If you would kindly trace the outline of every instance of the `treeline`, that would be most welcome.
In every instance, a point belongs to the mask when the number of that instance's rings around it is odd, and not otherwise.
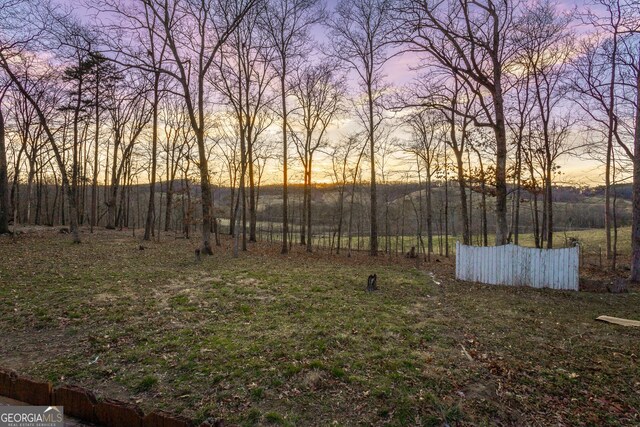
[[[314,211],[312,239],[335,237],[335,242],[357,236],[361,239],[368,234],[369,226],[368,184],[360,182],[340,195],[340,186],[326,184],[309,188]],[[381,184],[378,189],[381,198],[382,252],[390,252],[389,240],[399,236],[412,237],[416,241],[424,243],[429,240],[424,229],[426,190],[415,181]],[[155,184],[155,217],[151,232],[151,236],[159,236],[162,231],[189,238],[202,224],[201,212],[196,208],[202,203],[199,184],[186,180],[176,180],[171,185],[171,194],[168,182],[160,181]],[[37,177],[31,188],[20,182],[12,189],[16,223],[53,226],[69,224],[62,187]],[[553,190],[556,209],[556,232],[569,233],[575,229],[604,228],[604,188],[558,187]],[[461,238],[459,198],[455,197],[456,183],[448,183],[446,191],[444,182],[437,181],[432,184],[434,226],[431,235],[443,236],[445,229],[454,239]],[[144,228],[150,192],[148,184],[125,185],[116,210],[117,229],[135,229]],[[259,185],[256,212],[258,239],[267,235],[273,240],[273,233],[281,233],[282,213],[282,190],[280,185]],[[494,201],[491,196],[483,202],[482,194],[469,184],[467,194],[471,242],[480,245],[486,244],[489,232],[496,226],[491,207]],[[305,227],[304,184],[290,185],[289,202],[290,244],[299,244],[305,241]],[[218,219],[221,233],[234,234],[232,218],[237,201],[234,188],[213,186],[212,191],[213,212]],[[631,190],[629,185],[618,185],[615,190],[617,194],[616,212],[618,226],[629,226],[631,222]],[[522,191],[520,200],[524,214],[519,223],[520,233],[531,233],[534,228],[534,205],[535,194]],[[80,215],[79,225],[90,226],[90,191],[83,191],[80,206],[84,208]],[[109,196],[109,187],[99,185],[97,189],[99,204],[105,203]],[[108,221],[105,208],[98,211],[97,226],[106,228]],[[352,226],[351,230],[338,228],[340,223],[347,224],[350,219]],[[515,224],[510,223],[510,232],[513,237]],[[427,250],[419,246],[417,254]],[[510,187],[508,193],[513,194],[515,189]]]
[[[510,0],[448,1],[340,0],[331,11],[319,0],[88,1],[80,13],[54,1],[6,0],[0,6],[0,232],[7,232],[9,223],[69,223],[75,241],[80,242],[78,224],[111,228],[142,227],[147,240],[159,229],[201,227],[203,253],[212,253],[224,217],[236,241],[236,253],[258,238],[258,223],[279,221],[283,254],[289,250],[295,226],[298,242],[311,251],[313,235],[330,231],[340,236],[366,232],[371,255],[387,249],[390,229],[401,225],[426,242],[422,250],[430,254],[434,235],[442,228],[457,233],[464,242],[486,244],[517,243],[521,232],[533,233],[537,247],[553,247],[556,229],[604,224],[607,236],[606,254],[616,268],[617,227],[630,221],[629,193],[620,186],[633,177],[632,195],[636,212],[640,212],[639,106],[640,80],[640,9],[636,0],[594,0],[591,6],[572,10],[548,0],[524,3]],[[561,162],[581,156],[602,164],[602,216],[581,212],[558,199],[564,179]],[[279,199],[265,207],[268,191],[263,184],[277,176]],[[394,74],[402,62],[410,62],[408,83],[399,84]],[[640,248],[640,220],[634,222],[634,248]],[[322,191],[314,183],[320,178],[333,186]],[[640,266],[640,250],[633,252]]]

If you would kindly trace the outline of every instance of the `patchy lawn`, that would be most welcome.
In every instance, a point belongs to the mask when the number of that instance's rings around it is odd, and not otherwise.
[[[197,241],[177,240],[168,235],[139,251],[137,239],[124,232],[83,233],[84,243],[74,246],[67,236],[41,230],[19,236],[16,243],[7,237],[0,238],[0,364],[36,378],[91,387],[99,396],[135,401],[146,409],[161,408],[198,419],[223,418],[231,424],[325,425],[330,424],[457,425],[627,425],[640,423],[640,329],[626,328],[593,321],[600,314],[639,319],[640,294],[598,294],[475,285],[453,281],[450,264],[443,259],[418,266],[414,261],[383,257],[373,260],[361,253],[352,258],[321,253],[306,256],[299,247],[289,256],[279,255],[279,246],[253,245],[237,259],[232,258],[229,239],[212,256],[197,264],[192,257]],[[377,272],[379,292],[365,293],[367,275]]]

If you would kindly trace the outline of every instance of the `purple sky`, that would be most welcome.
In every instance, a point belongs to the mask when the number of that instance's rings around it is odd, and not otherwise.
[[[417,56],[405,54],[391,59],[385,69],[387,83],[397,87],[410,83],[419,73],[410,69],[413,66],[417,65]],[[600,184],[602,180],[599,173],[594,173],[598,168],[598,163],[585,159],[578,160],[572,158],[571,162],[567,161],[563,162],[563,170],[566,174],[565,179],[596,184]],[[563,1],[558,4],[559,13],[575,10],[579,12],[586,12],[588,7],[584,0]],[[338,138],[352,130],[357,125],[353,122],[346,121],[340,126],[330,130],[329,137]],[[75,0],[61,0],[63,4],[71,6],[80,16],[87,15],[86,9]],[[314,37],[321,43],[329,43],[324,32],[327,30],[319,26]],[[329,167],[330,163],[328,158],[319,157],[316,162],[318,169]],[[326,0],[328,11],[333,10],[339,0]],[[350,81],[352,88],[356,88],[357,83],[352,75]],[[273,169],[277,169],[276,164]]]

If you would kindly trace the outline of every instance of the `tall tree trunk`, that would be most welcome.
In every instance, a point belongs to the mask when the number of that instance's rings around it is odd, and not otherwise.
[[[389,255],[390,257],[390,242],[389,238],[390,234],[390,230],[389,209],[389,203],[388,192],[385,191],[385,210],[384,214],[385,220],[385,245],[384,250],[385,254]]]
[[[119,195],[116,212],[116,219],[115,224],[118,229],[122,231],[124,224],[124,205],[128,179],[128,174],[130,170],[130,166],[128,160],[122,160],[125,162],[124,169],[122,176],[122,183]]]
[[[545,215],[547,249],[553,248],[553,210],[552,187],[552,179],[551,181],[552,167],[550,159],[548,157],[545,174],[545,190],[546,210]]]
[[[337,233],[336,254],[340,254],[341,244],[342,233],[343,229],[344,197],[345,183],[343,182],[340,189],[339,193],[338,222]]]
[[[611,227],[612,216],[611,209],[611,162],[613,151],[614,116],[615,100],[615,89],[617,66],[617,51],[618,47],[617,30],[617,26],[614,31],[612,40],[611,63],[611,72],[609,86],[608,124],[607,137],[607,150],[605,170],[605,221],[606,243],[606,251],[607,259],[611,259],[612,254]]]
[[[110,138],[107,138],[106,142],[105,151],[105,162],[104,183],[104,187],[103,196],[105,205],[108,205],[109,197],[109,179],[110,159],[109,155],[110,145]]]
[[[233,217],[229,220],[234,223],[234,228],[235,232],[233,236],[233,256],[238,258],[239,254],[239,229],[238,229],[240,217],[239,213],[240,209],[239,210],[240,198],[241,191],[239,188],[238,193],[238,199],[236,203],[236,206]],[[242,185],[242,178],[240,178],[240,185]]]
[[[98,175],[99,171],[98,164],[98,152],[100,124],[100,73],[98,69],[96,73],[95,102],[95,114],[94,145],[93,168],[91,202],[90,232],[93,233],[93,228],[97,226],[98,218],[97,214],[98,210],[97,208],[98,186]]]
[[[83,139],[84,143],[80,146],[83,148],[82,153],[82,165],[83,163],[81,178],[81,194],[79,206],[80,218],[80,224],[83,226],[87,218],[86,211],[87,202],[86,204],[87,188],[87,177],[88,163],[89,157],[87,151],[88,146],[86,142],[88,138],[88,133],[89,125],[88,120],[84,126],[83,135]]]
[[[235,184],[234,180],[231,180],[230,196],[229,217],[229,235],[234,237],[235,233],[235,219],[236,197],[236,193]]]
[[[616,177],[616,172],[615,153],[612,160],[613,168],[612,178],[613,184],[612,216],[613,236],[612,242],[612,246],[611,271],[615,271],[617,267],[617,249],[618,235],[617,212],[617,200]]]
[[[431,171],[431,167],[430,162],[427,162],[426,171],[426,216],[427,238],[427,257],[430,262],[430,257],[433,250],[433,234],[432,193]]]
[[[636,77],[636,100],[635,123],[634,149],[633,166],[633,201],[632,210],[633,214],[632,225],[632,245],[631,268],[631,281],[636,283],[640,282],[640,51],[639,49],[638,62],[638,73]]]
[[[355,186],[356,180],[355,175],[353,181],[351,188],[349,215],[348,228],[348,252],[347,257],[351,257],[352,242],[352,238],[353,214],[354,203],[355,193]]]
[[[36,174],[36,206],[34,220],[35,225],[40,225],[40,220],[42,200],[42,191],[43,187],[42,180],[42,171],[43,167],[42,166]]]
[[[495,128],[496,148],[496,163],[495,167],[496,181],[496,207],[495,211],[496,215],[496,245],[503,245],[507,243],[508,234],[507,211],[507,196],[506,173],[507,144],[506,127],[504,113],[504,103],[502,93],[501,80],[499,74],[502,68],[499,64],[495,64],[498,70],[493,70],[496,74],[495,79],[496,92],[494,96],[494,104],[496,124]]]
[[[307,252],[312,252],[312,218],[311,195],[311,173],[312,161],[309,157],[307,171],[306,173],[307,175],[306,179],[307,183],[305,191],[306,191],[305,200],[306,205],[305,208],[305,216],[307,233],[307,237],[306,248]]]
[[[488,225],[486,199],[486,185],[484,181],[484,176],[481,184],[481,188],[482,194],[481,193],[482,215],[482,228],[483,242],[483,246],[488,246]]]
[[[370,256],[376,256],[378,251],[377,215],[377,192],[376,185],[375,162],[375,137],[374,133],[373,100],[373,91],[370,81],[367,87],[368,91],[369,125],[370,164],[371,162],[370,173],[371,177],[370,192]]]
[[[307,177],[307,166],[303,164],[304,170],[303,197],[302,206],[302,210],[300,218],[300,245],[306,246],[306,217],[307,195],[308,184]]]
[[[27,202],[26,219],[23,221],[28,224],[31,224],[31,213],[32,209],[31,208],[32,204],[33,182],[35,174],[35,159],[30,157],[29,160],[29,169],[28,176],[26,194],[27,192]]]
[[[607,141],[607,151],[605,163],[605,216],[604,218],[605,222],[606,246],[606,255],[609,260],[611,256],[611,156],[613,148],[611,141]]]
[[[208,163],[205,148],[204,133],[204,129],[201,125],[196,132],[196,137],[199,155],[199,164],[201,184],[202,212],[203,216],[202,221],[202,246],[201,251],[205,254],[212,255],[213,253],[210,243],[210,237],[213,217],[211,199],[211,189],[209,180]],[[203,120],[199,121],[202,125]]]
[[[447,171],[448,164],[448,160],[446,152],[446,147],[445,149],[445,158],[444,162],[445,176],[444,182],[445,186],[445,196],[444,211],[445,241],[445,257],[449,258],[449,247],[448,243],[449,239],[449,223],[448,214],[449,208],[448,185],[448,169]],[[464,193],[464,191],[461,192]]]
[[[57,202],[59,194],[59,185],[57,176],[54,171],[53,175],[54,177],[54,198],[52,203],[51,212],[51,216],[49,220],[50,225],[54,225],[55,223],[55,219],[57,204]]]
[[[151,239],[152,230],[154,229],[155,211],[155,195],[156,177],[157,161],[158,123],[159,82],[160,74],[157,70],[154,74],[152,123],[152,137],[151,170],[151,178],[149,192],[149,200],[145,225],[143,240],[148,241]]]
[[[514,222],[513,226],[514,230],[514,242],[517,246],[519,242],[520,209],[521,189],[522,158],[521,147],[521,136],[519,136],[517,145],[516,160],[516,172],[515,170],[516,178],[515,205],[514,206]]]
[[[534,242],[536,248],[541,248],[540,235],[541,235],[540,230],[539,218],[538,205],[538,194],[536,191],[533,195],[533,206],[532,210],[534,235]]]
[[[256,230],[257,226],[257,207],[255,183],[253,149],[253,140],[249,132],[247,140],[248,167],[249,181],[249,214],[250,218],[249,233],[249,242],[257,242]]]
[[[418,212],[416,212],[417,220],[417,239],[418,255],[421,249],[426,261],[426,251],[424,245],[422,236],[423,234],[423,223],[424,217],[422,197],[422,185],[420,169],[419,162],[419,158],[417,158],[418,187]]]
[[[459,191],[461,215],[461,221],[463,228],[463,243],[467,245],[471,244],[469,224],[468,217],[469,217],[466,190],[466,186],[464,174],[464,169],[463,152],[457,149],[453,149],[457,164],[457,179],[459,187]],[[451,131],[455,133],[455,130]]]
[[[66,226],[66,217],[65,193],[67,190],[63,183],[63,190],[61,193],[60,214],[60,224],[64,226],[65,224]]]
[[[165,210],[165,221],[164,232],[168,232],[170,228],[170,224],[172,220],[172,216],[173,192],[173,186],[174,182],[172,180],[167,183],[167,192]]]
[[[106,229],[116,229],[116,205],[118,189],[119,183],[118,184],[117,167],[117,158],[119,143],[118,138],[119,140],[120,136],[116,136],[116,141],[114,141],[113,155],[111,169],[111,183],[109,195],[107,203],[107,222]]]
[[[246,199],[247,201],[246,186],[246,180],[245,180],[247,165],[246,147],[243,141],[241,145],[242,169],[240,187],[241,192],[242,206],[242,251],[247,251],[247,206]]]
[[[44,220],[45,224],[51,226],[53,225],[52,221],[50,221],[50,214],[49,216],[50,208],[50,203],[49,199],[50,199],[49,183],[47,178],[44,178],[44,187],[45,185],[44,194]]]
[[[22,145],[16,157],[14,171],[14,175],[12,180],[11,189],[10,199],[11,203],[13,219],[14,223],[14,231],[18,220],[18,215],[20,208],[20,195],[19,178],[21,173],[20,169],[21,159],[24,152],[24,145]],[[5,149],[6,151],[6,144]]]
[[[473,237],[474,233],[473,224],[473,220],[474,216],[473,211],[473,193],[472,168],[470,158],[470,150],[467,150],[468,164],[469,169],[468,170],[469,175],[467,185],[469,191],[468,196],[468,218],[469,226],[468,224],[469,234],[469,241],[473,246]]]
[[[1,104],[0,107],[0,234],[9,233],[9,226],[8,226],[10,214],[9,192],[8,181],[8,171],[6,157],[5,132],[5,124]]]
[[[287,131],[287,116],[286,93],[286,84],[285,80],[286,74],[286,64],[283,64],[283,68],[281,71],[280,84],[281,82],[281,96],[282,116],[283,150],[283,179],[282,224],[282,244],[281,253],[286,255],[289,251],[288,240],[288,168],[288,161],[287,156],[288,152]]]
[[[80,118],[79,118],[82,100],[83,80],[82,76],[79,76],[78,83],[76,103],[74,110],[73,125],[73,139],[72,162],[72,171],[71,184],[78,208],[80,205],[78,189],[79,167],[79,151],[80,149],[79,132],[78,125],[79,127]],[[79,220],[79,209],[76,209],[76,214]],[[70,215],[74,215],[73,211]]]

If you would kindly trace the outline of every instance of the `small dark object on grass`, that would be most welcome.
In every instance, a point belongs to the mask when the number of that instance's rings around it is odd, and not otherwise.
[[[194,254],[195,252],[195,260],[196,262],[200,262],[201,260],[201,250],[198,248],[196,248]]]
[[[416,251],[415,246],[412,246],[409,252],[406,253],[405,257],[408,258],[414,259],[417,258],[417,254]]]
[[[146,249],[146,247],[141,244],[139,246],[139,250],[141,250],[141,251]]]
[[[378,290],[376,282],[377,278],[377,275],[375,274],[368,276],[367,292],[370,292]]]
[[[59,230],[59,234],[69,234],[69,228],[64,227]]]

